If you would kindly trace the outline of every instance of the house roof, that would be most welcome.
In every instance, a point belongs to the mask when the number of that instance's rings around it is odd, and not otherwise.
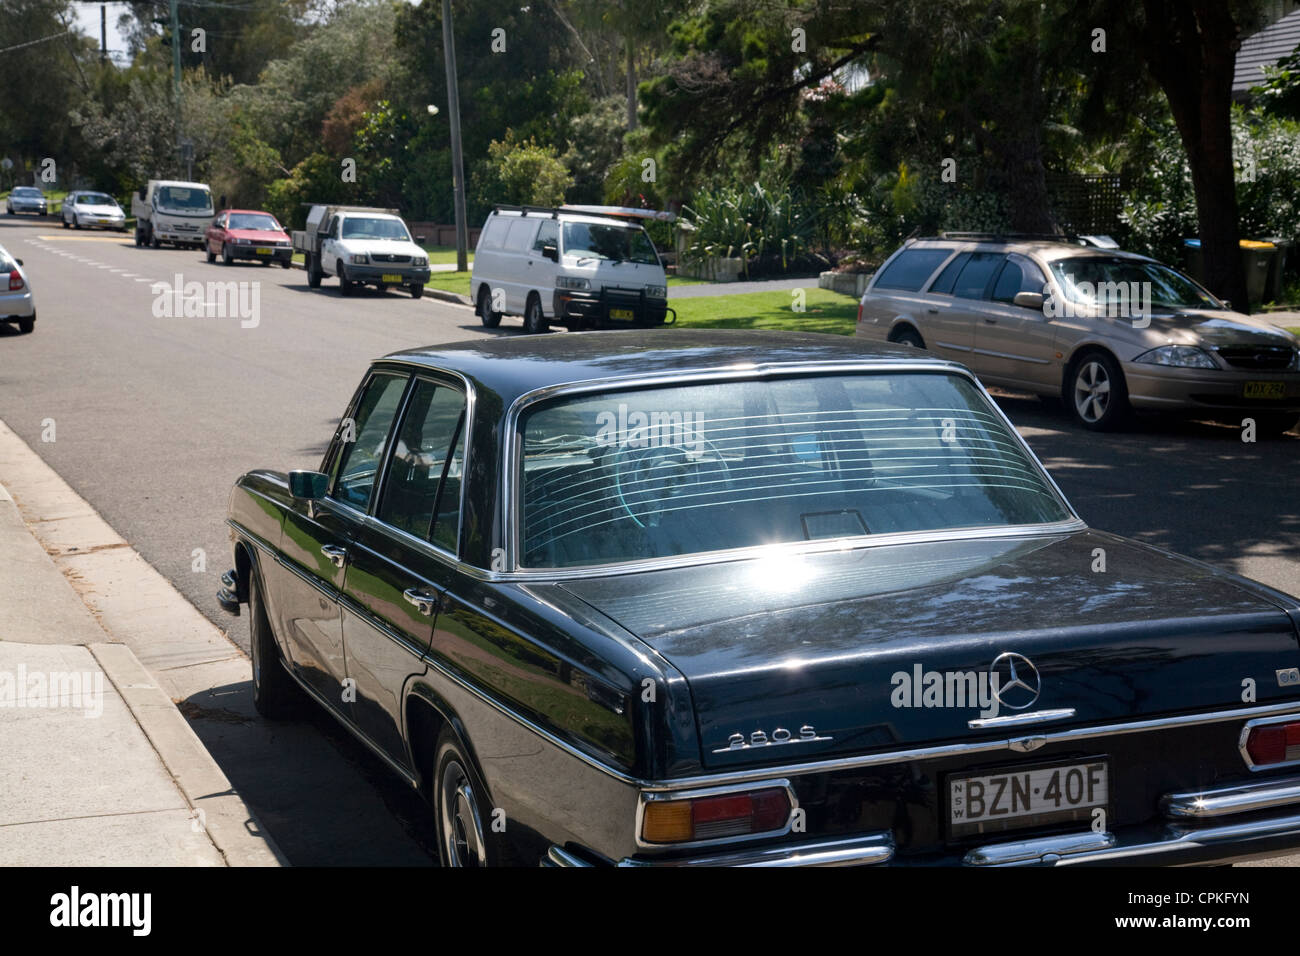
[[[1233,90],[1234,96],[1243,96],[1254,86],[1261,84],[1265,78],[1262,67],[1275,65],[1277,61],[1287,56],[1300,45],[1300,9],[1283,17],[1264,29],[1243,40],[1236,57]]]

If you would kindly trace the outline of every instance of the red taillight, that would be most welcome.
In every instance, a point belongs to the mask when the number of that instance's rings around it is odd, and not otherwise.
[[[788,791],[783,788],[767,788],[753,791],[687,799],[651,802],[646,805],[641,837],[648,843],[678,843],[764,833],[783,829],[789,820],[792,807]]]
[[[859,303],[856,322],[860,323],[862,322],[863,314],[863,307],[861,303]]]
[[[21,290],[24,286],[24,282],[21,273],[15,269],[10,272],[9,277],[9,283],[8,287],[10,291]]]
[[[1246,743],[1246,751],[1255,766],[1264,766],[1300,760],[1300,722],[1292,722],[1260,725],[1250,729]]]

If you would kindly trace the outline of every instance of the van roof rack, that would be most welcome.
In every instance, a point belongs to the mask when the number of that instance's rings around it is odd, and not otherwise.
[[[508,204],[498,203],[493,206],[494,211],[503,211],[518,212],[523,216],[537,214],[555,219],[561,213],[613,219],[625,222],[630,219],[654,219],[660,221],[672,221],[676,217],[672,214],[655,210],[640,210],[633,207],[618,207],[567,205],[559,207]]]

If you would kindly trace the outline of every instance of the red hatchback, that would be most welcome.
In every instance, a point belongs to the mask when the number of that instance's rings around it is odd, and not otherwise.
[[[205,240],[208,263],[213,262],[219,254],[227,266],[237,259],[256,259],[266,263],[277,262],[284,268],[289,268],[292,261],[292,250],[290,237],[271,214],[263,211],[245,210],[225,210],[218,214],[206,231]]]

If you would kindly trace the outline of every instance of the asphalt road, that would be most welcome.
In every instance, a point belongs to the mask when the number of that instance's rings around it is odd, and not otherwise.
[[[323,290],[308,290],[304,272],[263,266],[207,264],[200,252],[138,249],[123,235],[64,231],[54,223],[0,221],[0,243],[24,260],[37,297],[38,325],[30,337],[0,325],[0,417],[209,618],[247,648],[247,626],[220,613],[213,596],[230,556],[223,516],[235,477],[252,467],[313,468],[370,359],[397,349],[491,335],[519,335],[517,327],[485,332],[469,309],[394,292],[343,299],[331,280]],[[1082,517],[1092,525],[1192,555],[1300,595],[1300,436],[1246,445],[1236,429],[1193,423],[1144,422],[1120,435],[1095,435],[1075,428],[1052,404],[1002,394],[999,401],[1045,462]],[[420,808],[369,755],[322,716],[270,734],[248,719],[246,701],[232,698],[226,715],[193,713],[196,729],[295,863],[427,862],[432,844]],[[237,280],[258,284],[258,320],[156,315],[152,282],[176,283]],[[401,824],[354,836],[338,823],[381,802]],[[203,549],[207,569],[194,571],[195,549]],[[51,418],[56,440],[41,441]]]

